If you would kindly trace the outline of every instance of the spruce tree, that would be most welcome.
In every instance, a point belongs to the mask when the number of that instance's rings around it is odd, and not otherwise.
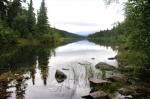
[[[28,8],[28,12],[27,25],[29,33],[32,33],[32,36],[35,30],[35,21],[36,23],[35,15],[34,11],[33,4],[32,0],[30,0],[30,3]]]
[[[45,0],[42,0],[40,8],[38,12],[37,23],[37,25],[38,31],[43,33],[46,32],[49,25],[48,24],[47,10],[45,3]]]

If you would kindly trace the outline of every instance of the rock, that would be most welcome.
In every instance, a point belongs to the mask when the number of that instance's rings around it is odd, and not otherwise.
[[[62,70],[68,70],[70,69],[62,68]]]
[[[102,80],[95,78],[89,78],[90,85],[92,86],[96,85],[109,84],[112,82],[107,80]]]
[[[94,92],[89,94],[90,95],[82,96],[82,98],[95,99],[108,99],[108,95],[103,91],[98,91]]]
[[[109,60],[114,60],[115,58],[114,57],[110,57],[110,58],[107,59]]]
[[[95,58],[90,58],[93,60],[95,60]]]
[[[130,95],[132,91],[129,89],[125,88],[121,88],[118,90],[120,94],[125,95]]]
[[[125,83],[126,81],[127,80],[123,77],[121,76],[111,76],[107,78],[106,79],[112,82],[116,82]]]
[[[66,74],[65,74],[61,71],[57,69],[55,75],[55,77],[58,83],[60,83],[64,81],[67,77]]]
[[[101,63],[96,64],[95,68],[96,66],[96,69],[107,70],[111,70],[115,69],[115,67],[107,64],[103,62],[99,62]]]

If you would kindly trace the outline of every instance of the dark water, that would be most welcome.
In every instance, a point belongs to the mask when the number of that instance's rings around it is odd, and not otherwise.
[[[0,88],[0,97],[11,99],[67,99],[78,99],[82,98],[80,97],[89,93],[90,89],[89,83],[87,78],[93,73],[96,77],[98,74],[101,78],[102,74],[102,73],[95,69],[94,67],[97,63],[101,62],[105,62],[116,67],[118,66],[118,64],[116,60],[108,60],[109,57],[113,57],[117,54],[117,50],[113,51],[111,47],[107,46],[101,46],[94,43],[92,43],[86,40],[82,40],[84,41],[80,41],[55,48],[53,48],[47,45],[35,46],[18,46],[12,47],[4,46],[0,48],[0,79],[1,83]],[[67,75],[67,79],[61,82],[58,82],[55,77],[55,74],[57,69],[58,69]],[[22,76],[23,74],[24,78],[20,80],[17,80],[17,76],[18,77]],[[86,69],[90,67],[91,71],[89,73]],[[106,76],[110,74],[108,72]]]

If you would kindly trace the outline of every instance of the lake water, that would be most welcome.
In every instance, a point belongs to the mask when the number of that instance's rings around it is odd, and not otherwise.
[[[116,60],[108,60],[108,58],[113,57],[117,54],[117,50],[112,50],[112,48],[108,46],[98,45],[87,40],[84,40],[80,41],[61,46],[60,46],[56,48],[52,48],[48,46],[29,46],[13,48],[9,48],[5,47],[0,49],[1,60],[0,61],[0,74],[2,75],[6,72],[11,74],[12,75],[24,75],[22,76],[29,78],[20,82],[13,80],[9,81],[7,85],[6,86],[1,88],[1,86],[0,85],[0,89],[5,88],[5,90],[1,93],[1,97],[4,92],[10,94],[8,95],[9,99],[17,99],[15,98],[22,99],[80,99],[82,95],[83,96],[89,94],[90,90],[89,82],[88,81],[88,77],[93,76],[95,76],[101,78],[103,73],[96,69],[95,70],[95,65],[100,62],[104,62],[108,64],[112,65],[116,67],[118,66],[118,64]],[[59,70],[63,72],[67,77],[68,78],[63,81],[59,82],[56,78],[55,76],[56,70]],[[104,76],[110,75],[109,74],[112,75],[112,73],[108,73]]]

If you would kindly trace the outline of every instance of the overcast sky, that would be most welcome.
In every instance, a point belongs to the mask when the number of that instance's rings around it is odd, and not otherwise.
[[[119,21],[120,22],[124,20],[123,11],[123,6],[120,4],[112,4],[109,6],[107,6],[105,5],[103,0],[45,0],[48,12],[47,12],[48,14],[49,22],[52,27],[54,27],[54,26],[59,29],[65,30],[69,32],[78,33],[80,32],[80,34],[86,35],[86,33],[91,33],[95,31],[98,31],[109,28],[109,30],[112,26],[112,24]],[[33,5],[35,9],[35,12],[37,12],[37,10],[40,6],[42,0],[33,0]],[[121,2],[127,0],[120,0]]]

